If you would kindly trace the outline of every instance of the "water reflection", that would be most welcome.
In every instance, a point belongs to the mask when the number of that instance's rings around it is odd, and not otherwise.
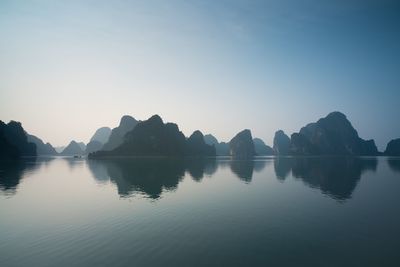
[[[4,194],[8,195],[12,195],[16,194],[18,186],[26,173],[31,173],[35,171],[43,164],[48,164],[53,158],[30,158],[28,159],[22,159],[17,161],[3,162],[0,161],[0,189]]]
[[[345,200],[351,198],[353,192],[364,171],[369,170],[376,171],[377,165],[377,158],[339,157],[326,157],[319,158],[280,158],[275,161],[275,171],[276,175],[279,180],[284,180],[292,170],[293,177],[301,179],[307,186],[320,189],[325,194],[337,200]]]
[[[143,194],[150,198],[155,199],[159,198],[164,190],[170,191],[175,189],[187,171],[195,181],[201,181],[204,175],[212,175],[217,169],[217,164],[215,159],[195,159],[191,160],[177,159],[120,159],[118,160],[89,160],[88,165],[96,180],[103,183],[108,179],[117,185],[119,195],[123,197],[129,197],[136,193]]]
[[[199,158],[197,159],[187,159],[183,161],[181,161],[185,164],[184,169],[188,169],[187,170],[191,176],[195,181],[199,182],[203,179],[204,175],[212,176],[217,170],[218,167],[215,158]]]
[[[85,164],[85,159],[83,158],[66,157],[62,157],[62,159],[68,163],[69,168],[71,171],[80,166],[83,166],[84,162]]]
[[[274,161],[274,168],[276,176],[279,181],[284,181],[289,174],[293,165],[292,158],[284,157],[276,157]]]
[[[393,158],[389,157],[387,160],[389,166],[391,170],[396,172],[400,172],[400,158]]]
[[[118,194],[122,197],[128,197],[138,194],[154,199],[160,198],[163,192],[176,189],[186,173],[196,182],[201,182],[204,177],[213,177],[218,169],[228,169],[235,176],[247,184],[251,183],[255,172],[263,173],[263,171],[268,165],[273,163],[273,168],[277,179],[283,182],[291,173],[294,178],[299,179],[306,185],[313,188],[318,188],[324,194],[338,200],[345,200],[351,198],[353,192],[364,171],[369,170],[375,171],[378,163],[376,158],[338,157],[297,157],[281,157],[270,159],[238,160],[206,158],[200,159],[138,159],[90,160],[67,158],[62,159],[72,169],[87,166],[98,183],[107,183],[111,181],[117,186]],[[27,172],[36,170],[43,164],[48,165],[51,158],[46,159],[33,159],[11,163],[0,163],[0,190],[8,194],[14,194],[22,178]],[[387,158],[388,164],[393,171],[400,172],[400,158]]]
[[[232,160],[230,163],[230,168],[233,173],[237,175],[238,178],[247,183],[250,183],[252,179],[254,167],[254,161],[252,160]]]
[[[271,163],[271,159],[259,158],[261,159],[255,159],[254,162],[254,171],[258,173],[263,171],[264,168]]]

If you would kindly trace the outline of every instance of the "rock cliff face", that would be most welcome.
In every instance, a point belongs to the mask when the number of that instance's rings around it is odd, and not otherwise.
[[[237,134],[229,143],[230,150],[230,154],[232,157],[239,158],[250,158],[256,155],[253,140],[251,133],[251,131],[247,129],[245,129]]]
[[[28,142],[28,139],[24,130],[19,122],[11,121],[7,124],[1,121],[0,122],[0,159],[17,159],[22,156],[37,156],[36,149],[36,144]]]
[[[282,130],[278,130],[275,134],[273,144],[273,148],[276,154],[279,155],[287,155],[289,154],[290,144],[290,139]]]
[[[111,133],[111,129],[108,127],[102,127],[97,130],[90,140],[90,141],[86,146],[85,150],[86,154],[87,154],[101,150],[103,147],[108,141],[110,137]]]
[[[124,142],[114,150],[108,151],[100,151],[90,154],[90,158],[114,156],[184,156],[186,148],[186,139],[185,137],[176,124],[170,123],[164,124],[162,120],[158,115],[154,115],[148,120],[138,123],[134,129],[126,134]]]
[[[400,138],[396,139],[391,140],[389,143],[388,143],[385,151],[384,154],[388,156],[400,156]]]
[[[229,144],[225,142],[218,142],[218,141],[213,135],[209,134],[208,134],[204,136],[204,140],[206,144],[210,145],[214,145],[216,151],[216,155],[219,156],[229,156]]]
[[[101,142],[96,140],[93,140],[89,142],[86,147],[85,152],[87,154],[101,150],[103,146],[103,142],[102,144]]]
[[[119,126],[113,129],[109,137],[108,141],[104,145],[102,149],[103,150],[111,151],[119,146],[123,143],[125,139],[125,135],[130,131],[133,130],[138,123],[138,121],[132,117],[127,115],[126,115],[121,118],[121,120]]]
[[[65,156],[69,156],[82,155],[84,154],[84,150],[82,150],[81,146],[75,141],[71,141],[67,147],[60,153],[60,155]]]
[[[264,143],[264,141],[258,138],[254,138],[253,141],[255,149],[256,154],[259,156],[267,156],[274,155],[275,153],[273,149],[269,146]]]
[[[332,112],[325,117],[319,120],[315,123],[311,123],[301,129],[299,133],[292,134],[290,148],[290,154],[301,155],[377,155],[378,153],[374,140],[364,140],[359,137],[357,132],[353,127],[344,114],[337,112]]]
[[[90,140],[91,141],[97,141],[103,144],[107,143],[110,137],[111,133],[112,130],[108,127],[102,127],[97,130]]]
[[[186,153],[184,153],[188,156],[215,156],[216,154],[214,145],[209,145],[204,141],[204,137],[202,133],[201,132],[197,130],[187,139],[186,144]]]
[[[37,146],[36,147],[37,155],[56,155],[58,154],[54,148],[50,143],[46,143],[46,144],[39,138],[33,135],[31,135],[27,134],[28,142],[33,143]]]

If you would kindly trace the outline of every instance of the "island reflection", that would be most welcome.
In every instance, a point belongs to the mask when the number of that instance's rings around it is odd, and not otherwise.
[[[304,184],[312,188],[317,188],[321,190],[323,194],[340,201],[343,201],[351,198],[352,194],[356,187],[363,173],[368,170],[376,172],[378,162],[376,158],[344,157],[283,157],[281,158],[276,158],[274,163],[275,173],[278,180],[283,181],[288,177],[291,171],[293,177],[302,180]]]
[[[158,199],[164,190],[170,191],[175,189],[184,176],[187,171],[195,181],[200,182],[205,175],[213,175],[217,169],[216,158],[186,159],[146,159],[127,159],[105,160],[88,160],[88,166],[96,180],[103,183],[109,179],[117,186],[118,194],[122,197],[129,197],[136,193],[144,194],[148,197],[154,199]]]
[[[83,167],[87,166],[98,183],[103,184],[110,182],[116,185],[119,196],[126,198],[136,195],[141,195],[153,199],[158,199],[162,196],[163,192],[175,190],[186,174],[197,182],[202,182],[204,177],[215,177],[219,168],[230,170],[231,176],[236,177],[246,184],[251,184],[255,173],[259,174],[260,179],[268,178],[264,169],[271,168],[271,164],[277,180],[283,182],[289,177],[301,180],[306,186],[319,189],[325,195],[339,201],[350,199],[363,173],[368,170],[376,171],[378,162],[376,158],[340,157],[279,157],[267,159],[240,160],[208,158],[178,159],[138,159],[89,160],[75,159],[63,159],[67,164],[69,168]],[[37,159],[23,160],[12,163],[0,163],[0,190],[7,195],[15,194],[22,178],[29,176],[25,174],[36,172],[42,164],[51,165],[50,159]],[[389,159],[387,161],[391,171],[399,172],[399,159]]]
[[[31,157],[33,158],[28,158],[15,161],[0,161],[0,190],[6,195],[13,195],[17,193],[17,189],[21,181],[26,174],[31,173],[35,173],[43,164],[47,164],[51,162],[54,158],[41,158]]]

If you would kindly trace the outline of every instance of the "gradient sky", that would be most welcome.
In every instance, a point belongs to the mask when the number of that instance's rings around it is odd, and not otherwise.
[[[240,130],[250,127],[255,137],[260,137],[270,144],[277,129],[282,129],[289,134],[335,110],[344,112],[364,139],[374,138],[379,148],[383,149],[389,140],[400,136],[400,1],[326,1],[322,0],[266,1],[172,1],[1,1],[0,3],[0,119],[7,122],[11,119],[21,121],[27,131],[56,146],[65,145],[72,139],[87,142],[97,128],[104,126],[115,127],[122,115],[127,114],[143,120],[157,113],[166,121],[176,122],[186,135],[198,129],[227,141]]]

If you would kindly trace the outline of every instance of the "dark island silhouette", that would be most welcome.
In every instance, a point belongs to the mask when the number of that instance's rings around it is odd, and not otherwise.
[[[396,139],[394,139],[390,141],[387,145],[386,150],[385,148],[384,154],[388,156],[400,156],[400,138]]]
[[[253,140],[251,132],[249,129],[245,129],[237,134],[235,137],[233,137],[229,143],[230,153],[231,156],[237,158],[251,158],[255,156],[256,154]]]
[[[389,142],[385,151],[381,154],[377,149],[374,140],[365,140],[359,137],[358,133],[344,114],[336,111],[331,113],[315,122],[308,124],[289,137],[282,130],[278,130],[275,134],[272,148],[258,138],[253,138],[250,130],[246,129],[238,133],[228,142],[220,142],[211,134],[204,135],[198,130],[188,137],[183,134],[176,123],[164,123],[159,115],[155,115],[144,121],[139,121],[128,115],[122,117],[118,126],[111,130],[109,127],[101,127],[94,134],[87,145],[82,142],[71,141],[59,154],[50,143],[46,143],[36,136],[25,132],[20,122],[11,121],[7,124],[0,120],[0,160],[16,160],[23,157],[47,155],[52,156],[58,155],[65,156],[87,155],[91,158],[120,157],[126,156],[145,157],[203,157],[226,156],[237,158],[250,159],[256,156],[309,156],[330,155],[353,156],[376,156],[380,155],[393,156],[400,156],[400,139],[394,139]]]
[[[25,156],[37,156],[36,147],[35,143],[28,142],[28,138],[20,122],[11,121],[7,124],[0,120],[0,159],[5,160],[13,160],[18,159]]]
[[[138,121],[132,117],[127,115],[126,115],[121,118],[119,126],[113,129],[112,130],[108,139],[105,143],[102,149],[102,150],[109,151],[113,150],[120,146],[124,141],[125,135],[135,127],[138,123]]]
[[[215,147],[217,156],[229,156],[229,144],[225,142],[219,142],[213,135],[209,134],[208,134],[204,136],[204,140],[208,145],[212,145]]]
[[[205,143],[203,135],[200,131],[196,131],[187,139],[179,129],[177,125],[173,123],[164,123],[160,116],[155,115],[145,121],[139,122],[132,130],[127,132],[123,138],[124,139],[122,143],[114,149],[109,151],[105,150],[100,151],[89,154],[89,158],[97,158],[115,156],[156,156],[161,157],[204,156],[215,156],[215,148]]]
[[[370,156],[375,156],[379,154],[376,146],[374,140],[364,140],[360,138],[357,132],[353,127],[344,114],[339,112],[332,112],[325,117],[320,119],[316,123],[311,123],[300,129],[300,132],[292,134],[290,140],[288,137],[283,131],[279,131],[275,134],[274,143],[274,148],[279,155],[347,155]]]

